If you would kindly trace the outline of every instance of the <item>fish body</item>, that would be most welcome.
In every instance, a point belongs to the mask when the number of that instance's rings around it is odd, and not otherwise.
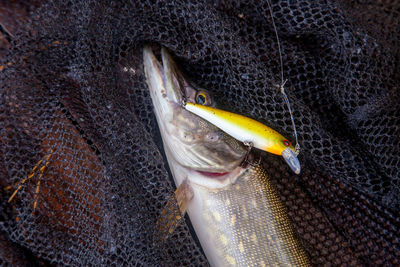
[[[184,94],[188,103],[194,103],[199,94],[203,102],[211,106],[215,105],[206,101],[205,92],[200,92],[187,83],[165,48],[161,49],[162,65],[155,57],[150,47],[144,47],[144,67],[147,81],[169,166],[179,193],[186,190],[191,192],[181,193],[189,198],[176,198],[184,202],[187,212],[207,258],[212,266],[308,266],[309,262],[306,253],[296,238],[285,208],[264,170],[259,166],[253,166],[243,163],[248,151],[242,144],[215,125],[186,109],[182,105]]]
[[[259,166],[248,168],[239,175],[235,183],[220,189],[214,190],[201,186],[193,185],[194,196],[196,211],[192,210],[189,214],[191,219],[193,211],[197,214],[201,211],[195,224],[195,228],[201,228],[204,235],[202,245],[207,256],[213,266],[308,266],[309,264],[307,256],[295,236],[292,226],[285,209],[274,187],[263,169]]]

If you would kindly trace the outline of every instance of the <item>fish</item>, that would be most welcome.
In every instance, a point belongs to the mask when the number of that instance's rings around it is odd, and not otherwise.
[[[309,258],[302,245],[296,236],[291,222],[275,188],[271,182],[265,170],[259,165],[247,163],[249,150],[241,141],[234,138],[215,125],[185,108],[190,103],[199,103],[205,106],[215,108],[217,104],[209,93],[185,78],[166,48],[162,47],[159,61],[151,46],[145,46],[143,50],[143,62],[146,79],[163,143],[163,148],[177,189],[174,196],[179,212],[171,216],[180,219],[187,212],[203,250],[211,266],[310,266]],[[174,230],[168,222],[171,217],[167,208],[161,213],[162,221],[168,228],[168,233]],[[166,206],[170,205],[169,200]]]

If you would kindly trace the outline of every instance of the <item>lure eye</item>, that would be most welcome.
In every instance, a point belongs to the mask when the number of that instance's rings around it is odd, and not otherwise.
[[[289,147],[291,145],[289,141],[288,140],[284,140],[283,143],[286,147]]]
[[[212,101],[211,102],[211,98],[208,92],[204,91],[200,91],[196,94],[195,101],[196,99],[196,103],[203,105],[210,106]]]

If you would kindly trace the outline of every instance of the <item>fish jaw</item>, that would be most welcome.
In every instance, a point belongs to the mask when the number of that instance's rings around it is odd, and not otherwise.
[[[160,114],[159,116],[156,116],[159,124],[162,128],[166,125],[161,121],[159,119],[171,120],[173,115],[173,111],[179,103],[174,101],[168,97],[166,89],[167,88],[166,81],[164,74],[164,69],[158,61],[150,47],[145,46],[143,52],[144,67],[147,83],[150,89],[150,93],[156,115]],[[161,117],[161,113],[163,118]]]

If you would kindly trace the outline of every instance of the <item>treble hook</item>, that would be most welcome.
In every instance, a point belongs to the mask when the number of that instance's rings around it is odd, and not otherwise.
[[[243,162],[247,163],[252,166],[255,167],[259,165],[260,165],[261,161],[261,156],[259,157],[257,162],[256,162],[249,160],[250,156],[250,153],[253,147],[254,147],[253,143],[248,141],[244,141],[243,144],[248,147],[248,149]]]
[[[187,99],[186,92],[185,94],[186,89],[187,88],[183,87],[184,88],[183,90],[179,90],[181,93],[182,100],[181,103],[181,107],[184,108],[185,108],[185,107],[187,103]]]

